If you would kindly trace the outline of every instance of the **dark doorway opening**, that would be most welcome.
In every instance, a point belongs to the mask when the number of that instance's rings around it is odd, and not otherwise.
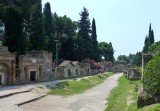
[[[71,77],[71,72],[69,68],[68,71],[68,76]]]
[[[78,69],[76,69],[76,75],[78,75]]]
[[[36,71],[30,71],[30,81],[35,82],[36,82]]]
[[[0,75],[0,85],[2,85],[2,75]]]

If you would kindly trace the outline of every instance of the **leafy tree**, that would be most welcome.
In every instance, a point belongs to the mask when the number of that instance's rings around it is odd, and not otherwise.
[[[160,52],[160,41],[159,41],[157,42],[156,42],[149,47],[149,52],[155,54]]]
[[[137,66],[141,66],[142,64],[142,52],[137,52],[135,57],[134,60],[134,64]]]
[[[47,48],[47,43],[48,39],[49,38],[45,37],[44,32],[44,26],[43,28],[44,24],[43,25],[42,11],[41,0],[39,2],[35,4],[32,8],[32,13],[30,19],[30,34],[29,39],[30,41],[29,46],[29,50],[35,50],[39,51],[42,50],[46,50]]]
[[[127,56],[125,55],[119,55],[117,58],[118,61],[121,62],[129,63],[129,60]]]
[[[91,36],[93,48],[93,58],[95,61],[99,61],[98,50],[98,43],[97,39],[96,26],[95,20],[93,17],[92,24],[92,32]]]
[[[62,16],[59,16],[55,13],[53,16],[53,28],[55,33],[54,35],[54,39],[58,39],[59,41],[59,58],[61,58],[69,60],[74,60],[76,59],[75,52],[75,42],[74,37],[76,32],[77,26],[76,27],[76,22],[72,21],[69,17],[65,16],[61,17]]]
[[[76,22],[72,21],[71,19],[66,16],[63,16],[62,19],[64,27],[63,25],[63,31],[64,31],[63,33],[67,35],[67,40],[64,42],[62,42],[61,49],[62,53],[60,54],[62,54],[62,58],[69,60],[74,60],[76,59],[75,54],[75,47],[74,49],[75,45],[74,47],[75,42],[74,38],[76,31],[77,26],[76,28]]]
[[[141,66],[142,62],[142,52],[138,52],[135,54],[129,54],[128,56],[124,55],[120,55],[118,56],[117,61],[119,63],[128,63],[126,64],[131,63],[132,63],[137,66]]]
[[[45,3],[43,12],[44,16],[44,29],[45,37],[46,35],[49,39],[48,44],[48,48],[47,46],[48,51],[54,52],[53,51],[54,47],[53,43],[54,45],[53,41],[54,43],[53,38],[53,33],[52,35],[53,31],[52,18],[52,16],[50,4],[48,1],[47,3]]]
[[[92,41],[90,35],[91,31],[89,15],[88,10],[84,7],[83,11],[81,11],[80,15],[81,19],[78,22],[78,31],[77,40],[77,44],[76,44],[77,46],[78,60],[84,60],[86,58],[92,58],[93,56],[93,48]]]
[[[98,43],[99,54],[101,55],[99,55],[101,58],[104,57],[106,61],[112,61],[112,63],[114,58],[113,57],[113,48],[111,43],[107,44],[109,43],[103,42],[99,42],[101,43]]]

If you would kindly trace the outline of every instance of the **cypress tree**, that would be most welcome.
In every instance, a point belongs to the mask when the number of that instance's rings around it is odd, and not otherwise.
[[[147,53],[149,48],[154,42],[154,32],[151,27],[151,23],[150,22],[149,29],[149,34],[146,36],[144,44],[143,51],[145,53]]]
[[[150,43],[149,37],[150,36],[146,35],[144,43],[143,52],[146,53],[148,52],[148,47],[149,49]]]
[[[46,50],[47,48],[47,37],[45,37],[44,32],[44,24],[42,16],[42,11],[41,0],[39,0],[37,4],[35,4],[32,8],[32,13],[30,19],[30,35],[29,39],[30,41],[29,46],[29,50],[35,50],[39,51],[42,50]]]
[[[96,62],[97,61],[99,60],[98,55],[98,43],[97,39],[96,26],[95,20],[93,17],[92,24],[92,32],[91,36],[93,48],[93,58]]]
[[[54,52],[52,50],[54,49],[53,44],[54,40],[53,42],[53,36],[52,32],[53,28],[52,25],[53,27],[52,22],[52,16],[50,4],[48,1],[46,4],[45,2],[44,8],[44,12],[43,10],[44,16],[44,29],[45,37],[46,35],[49,39],[48,44],[48,48],[47,46],[48,50],[49,51]]]
[[[109,54],[109,59],[107,59],[113,63],[114,58],[113,54],[114,56],[114,51],[111,41],[109,44],[109,52],[108,56]]]
[[[15,52],[19,54],[24,54],[26,49],[26,39],[23,32],[23,20],[22,11],[20,7],[9,7],[9,8],[6,15],[5,30],[5,35],[6,37],[3,44],[6,46],[8,46],[9,51],[13,53]],[[15,29],[16,27],[16,31]]]
[[[154,42],[154,33],[151,27],[151,23],[150,22],[149,31],[149,41],[150,47]]]
[[[151,34],[150,40],[151,46],[154,42],[154,31],[152,29]]]

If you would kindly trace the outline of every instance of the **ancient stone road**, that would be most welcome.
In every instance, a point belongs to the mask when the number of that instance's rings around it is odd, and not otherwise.
[[[117,81],[120,76],[122,76],[122,74],[116,74],[106,79],[103,84],[98,85],[95,87],[85,92],[85,93],[72,96],[66,97],[56,96],[52,96],[50,95],[37,101],[33,102],[20,106],[20,108],[24,111],[102,111],[105,109],[106,105],[106,98],[108,97],[111,90],[112,89],[117,85]]]

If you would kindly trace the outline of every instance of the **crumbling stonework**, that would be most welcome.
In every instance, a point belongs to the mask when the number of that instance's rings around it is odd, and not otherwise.
[[[32,52],[26,52],[26,54],[21,56],[20,56],[19,60],[19,64],[20,74],[18,78],[20,78],[20,79],[19,83],[22,84],[30,83],[35,82],[39,82],[53,80],[53,73],[51,69],[52,59],[52,54],[44,51],[42,52],[34,51],[30,51]]]
[[[137,72],[137,69],[136,69],[132,68],[134,69],[129,69],[127,73],[127,78],[130,80],[137,80],[141,79],[141,74],[138,70]]]
[[[142,57],[142,79],[143,77],[143,72],[147,63],[152,59],[153,59],[153,55],[151,54],[143,54]]]
[[[81,73],[80,71],[82,77],[83,76],[91,75],[91,70],[90,63],[84,63],[82,62],[80,63],[81,67]]]
[[[7,47],[1,46],[0,47],[0,85],[4,86],[7,85],[14,85],[16,80],[15,79],[15,55],[14,55],[9,52]]]
[[[54,76],[54,78],[57,79],[64,79],[64,71],[63,67],[57,67],[56,67],[54,72],[53,70]]]

